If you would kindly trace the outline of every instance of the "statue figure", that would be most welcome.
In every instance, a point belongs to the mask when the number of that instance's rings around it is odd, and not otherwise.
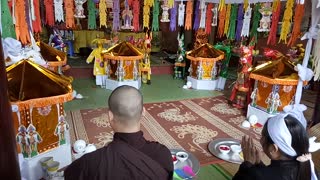
[[[200,61],[198,66],[197,69],[197,78],[198,80],[202,80],[203,73],[202,62]]]
[[[162,12],[162,17],[160,21],[163,22],[170,22],[169,15],[169,11],[168,13],[169,8],[168,4],[168,0],[164,0],[164,2],[162,6],[161,4]]]
[[[132,9],[131,11],[128,4],[128,0],[125,0],[125,8],[122,12],[122,14],[123,26],[120,28],[125,29],[131,29],[129,30],[133,29],[132,23],[133,17]]]
[[[20,125],[18,129],[18,134],[16,136],[16,140],[18,143],[20,147],[21,151],[22,154],[24,158],[28,158],[29,157],[30,149],[29,143],[28,140],[26,127],[24,125]]]
[[[250,98],[252,99],[251,105],[254,107],[256,107],[257,103],[256,105],[257,99],[258,88],[255,88],[251,94]]]
[[[268,32],[270,31],[271,21],[272,10],[271,3],[264,3],[262,8],[258,11],[262,14],[262,17],[260,21],[260,27],[256,30],[259,32]]]
[[[119,81],[123,81],[124,80],[125,72],[123,68],[123,60],[120,60],[120,64],[119,62],[116,73],[117,77],[118,82]]]
[[[151,52],[151,48],[152,34],[151,30],[147,28],[146,30],[144,43],[144,47],[145,53],[149,53],[148,54]]]
[[[74,17],[77,18],[85,18],[86,16],[84,15],[84,11],[83,4],[88,0],[75,0],[75,7],[76,5],[75,13]]]
[[[57,127],[56,125],[55,133],[53,133],[57,136],[59,136],[59,145],[67,144],[66,143],[66,133],[67,133],[69,129],[69,125],[66,121],[64,116],[62,115],[60,116],[58,122],[59,120]]]
[[[42,141],[42,139],[38,132],[37,132],[35,127],[31,124],[30,124],[27,129],[28,135],[27,134],[28,140],[28,141],[30,148],[30,156],[33,157],[37,155],[38,155],[38,143],[41,143]]]

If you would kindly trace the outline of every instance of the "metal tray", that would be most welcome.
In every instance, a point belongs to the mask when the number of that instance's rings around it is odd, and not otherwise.
[[[181,149],[170,149],[172,155],[174,155],[178,152],[184,152],[188,154],[188,159],[186,161],[182,162],[178,161],[175,165],[174,163],[174,169],[181,169],[185,166],[190,166],[193,170],[193,172],[197,175],[200,170],[200,164],[198,160],[192,153],[185,151]],[[192,179],[192,177],[188,178],[186,179]]]
[[[226,145],[230,147],[232,145],[240,145],[240,141],[235,139],[229,138],[220,138],[212,141],[208,144],[208,148],[211,153],[215,156],[219,158],[228,162],[239,164],[240,164],[244,161],[243,160],[240,155],[241,154],[235,153],[234,153],[230,150],[231,151],[227,154],[222,154],[219,149],[219,146],[222,145]]]

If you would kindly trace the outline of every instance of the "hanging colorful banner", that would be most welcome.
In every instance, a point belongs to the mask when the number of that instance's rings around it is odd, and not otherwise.
[[[178,26],[184,26],[185,9],[185,5],[184,5],[183,1],[181,1],[178,8]]]
[[[139,16],[140,8],[140,4],[139,0],[133,0],[133,24],[134,30],[135,32],[139,31]]]
[[[291,38],[289,39],[288,46],[294,46],[301,33],[301,23],[304,16],[304,8],[305,10],[304,4],[300,4],[298,3],[295,8],[294,23],[291,35]]]
[[[107,6],[106,1],[103,0],[99,2],[99,11],[100,25],[100,29],[103,26],[107,27]],[[114,11],[116,11],[116,9],[113,10],[114,13],[115,13]]]
[[[258,31],[257,31],[260,21],[259,22],[261,14],[260,15],[259,11],[261,8],[261,7],[260,3],[256,3],[254,6],[253,19],[252,27],[250,33],[250,37],[252,40],[251,42],[255,44],[257,41]]]
[[[176,21],[177,15],[177,5],[175,2],[174,5],[170,10],[170,31],[174,31],[176,30],[176,26],[177,20]]]
[[[247,37],[249,36],[250,28],[250,24],[252,12],[252,8],[249,6],[245,12],[244,17],[242,28],[241,32],[241,36],[243,37]]]
[[[45,5],[46,19],[45,17],[46,21],[46,24],[49,26],[54,26],[54,13],[53,4],[53,0],[45,0]],[[65,3],[69,1],[72,1],[70,0],[65,0]],[[65,7],[67,6],[66,4]],[[68,13],[67,11],[66,14]],[[17,1],[16,2],[17,4]],[[73,17],[73,14],[72,15]]]
[[[241,39],[241,32],[243,24],[244,8],[244,4],[240,4],[239,6],[237,20],[236,36],[236,41],[240,41]]]
[[[231,8],[230,23],[229,30],[227,35],[228,39],[234,40],[235,39],[236,23],[238,10],[238,6],[237,4],[233,4]]]
[[[219,38],[223,37],[224,29],[225,25],[223,24],[225,24],[226,14],[226,9],[227,9],[225,5],[219,12],[219,18],[218,33],[218,37],[221,37]]]
[[[144,5],[143,10],[143,26],[144,28],[148,28],[149,30],[150,15],[150,6],[148,5]],[[148,0],[144,0],[146,1]]]
[[[191,30],[192,26],[192,22],[193,8],[193,4],[192,0],[188,0],[186,8],[186,13],[185,28],[187,30]]]
[[[158,0],[154,0],[153,11],[153,16],[152,27],[152,31],[159,31],[159,14],[160,2]]]
[[[118,31],[120,28],[120,4],[119,0],[114,0],[113,3],[113,29],[114,31]]]
[[[201,1],[200,6],[200,21],[199,28],[205,28],[206,22],[206,16],[207,6],[204,1]]]
[[[38,33],[42,32],[41,22],[40,9],[40,4],[39,0],[33,0],[34,15],[35,17],[36,18],[32,19],[32,23],[33,31],[34,33]]]
[[[14,5],[15,13],[15,28],[17,40],[22,41],[20,42],[24,45],[29,43],[30,41],[30,36],[27,22],[26,21],[25,3],[25,1],[23,0],[16,0]]]
[[[206,22],[205,31],[208,35],[209,34],[211,33],[211,29],[212,25],[211,26],[212,21],[212,17],[213,13],[212,9],[214,8],[212,3],[209,3],[207,7]]]
[[[226,16],[225,20],[224,29],[224,35],[227,35],[228,33],[230,21],[231,9],[232,5],[231,7],[231,4],[227,4]]]
[[[200,10],[199,5],[200,7],[200,3],[198,0],[195,7],[195,17],[194,21],[193,30],[197,30],[199,28],[200,22]]]
[[[281,30],[279,41],[279,42],[284,41],[285,45],[287,42],[287,37],[290,32],[291,23],[292,19],[293,12],[294,0],[287,0],[285,11],[283,17],[282,25]]]
[[[88,29],[96,29],[97,27],[96,20],[96,16],[97,10],[95,4],[96,3],[92,0],[88,0],[87,4],[88,14]],[[100,26],[101,28],[101,25]]]
[[[267,44],[274,45],[276,44],[277,33],[278,27],[278,21],[279,23],[281,9],[280,0],[274,0],[273,3],[272,10],[273,8],[272,16],[272,20],[271,27],[268,38]]]
[[[1,8],[0,6],[1,12],[1,25],[2,34],[2,38],[11,37],[15,39],[16,37],[15,28],[14,26],[12,17],[9,9],[8,2],[6,1],[2,1],[0,2]]]
[[[60,22],[64,22],[64,16],[63,7],[62,3],[63,5],[63,0],[54,0],[54,9],[55,17],[55,21]]]
[[[65,13],[66,17],[65,18],[66,26],[67,28],[71,28],[75,27],[74,16],[74,1],[72,0],[64,0]]]

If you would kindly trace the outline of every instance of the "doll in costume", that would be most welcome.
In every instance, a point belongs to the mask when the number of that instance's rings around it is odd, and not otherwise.
[[[151,30],[147,28],[146,31],[144,43],[144,50],[145,56],[141,63],[141,67],[147,71],[142,71],[142,79],[144,83],[151,84],[151,71],[150,60],[151,46],[152,34]]]
[[[28,142],[28,143],[30,147],[30,156],[33,157],[37,155],[38,155],[38,144],[42,142],[42,139],[38,132],[36,130],[35,126],[34,126],[31,124],[30,124],[27,129],[28,135],[27,134]]]
[[[20,147],[21,151],[22,154],[24,158],[28,158],[29,157],[30,149],[28,141],[27,132],[26,127],[24,125],[20,125],[22,126],[19,126],[18,130],[18,134],[16,136],[16,140],[18,143]]]
[[[93,73],[96,77],[96,85],[99,86],[104,87],[107,76],[106,75],[106,68],[107,66],[106,61],[104,61],[102,56],[101,55],[102,51],[106,49],[103,48],[103,44],[108,42],[107,41],[106,39],[101,39],[97,38],[92,41],[92,44],[94,44],[97,46],[91,53],[88,57],[86,61],[88,64],[95,60],[94,62],[94,66]]]

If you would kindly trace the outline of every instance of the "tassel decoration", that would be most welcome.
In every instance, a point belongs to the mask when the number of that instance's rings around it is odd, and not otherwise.
[[[227,35],[228,39],[234,40],[235,39],[236,23],[238,11],[238,4],[233,4],[231,9],[230,22],[229,30]]]
[[[133,0],[133,24],[134,30],[135,32],[139,31],[139,18],[140,8],[140,4],[139,0]]]
[[[159,31],[159,14],[160,2],[158,0],[154,0],[153,9],[153,16],[152,27],[152,31]]]
[[[241,32],[243,24],[243,18],[244,12],[243,14],[244,10],[244,4],[240,4],[238,10],[237,22],[236,35],[236,41],[240,41],[241,39]]]
[[[213,12],[212,10],[214,7],[212,3],[209,3],[207,7],[206,22],[205,30],[206,34],[210,34],[211,33],[211,29],[212,25],[211,27],[212,19]]]
[[[221,37],[219,38],[223,37],[224,29],[225,25],[226,13],[226,9],[227,9],[225,5],[223,8],[223,9],[220,10],[219,14],[219,18],[218,33],[218,37]]]
[[[304,4],[297,4],[295,8],[294,23],[291,35],[291,38],[289,39],[288,46],[294,46],[297,40],[301,33],[300,28],[301,30],[301,23],[304,16]]]
[[[175,2],[174,5],[170,10],[170,31],[174,31],[176,30],[176,26],[177,20],[176,21],[177,15],[177,6]]]
[[[290,27],[291,25],[293,12],[294,0],[287,0],[286,7],[283,17],[282,26],[280,35],[279,42],[284,41],[285,45],[287,42],[287,35],[288,35],[290,31]]]
[[[224,35],[227,35],[228,33],[230,21],[231,9],[232,5],[231,7],[231,4],[228,4],[227,7],[226,13],[225,24],[224,31]]]
[[[188,0],[186,8],[186,13],[185,28],[187,30],[191,30],[192,26],[192,18],[193,8],[193,4],[192,0]]]
[[[271,28],[269,34],[267,42],[268,45],[275,45],[276,43],[278,24],[280,17],[281,8],[280,4],[280,0],[274,0],[273,3],[272,10],[273,8],[272,19]]]

